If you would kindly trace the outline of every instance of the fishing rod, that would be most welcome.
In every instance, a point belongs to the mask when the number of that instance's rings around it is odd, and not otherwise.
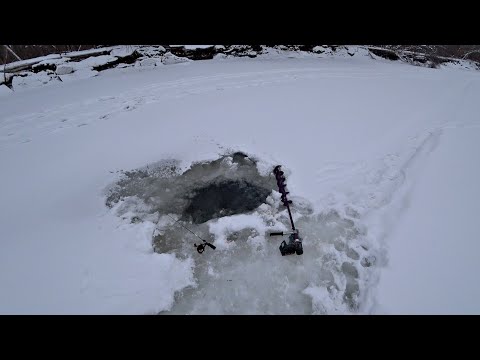
[[[180,220],[175,220],[173,217],[168,214],[166,215],[176,222],[174,224],[178,222],[179,225],[203,241],[203,244],[196,245],[198,244],[194,243],[194,246],[199,254],[201,254],[204,252],[206,245],[214,250],[217,248],[214,245],[208,242],[199,236],[194,232],[179,222],[178,221]]]
[[[287,208],[291,225],[292,231],[283,232],[272,232],[268,235],[273,236],[280,236],[289,235],[289,240],[288,244],[284,239],[281,244],[279,248],[282,256],[295,254],[299,255],[303,255],[303,250],[302,241],[299,235],[299,231],[295,227],[289,204],[292,204],[292,201],[287,199],[287,195],[289,193],[286,189],[285,179],[284,173],[281,169],[281,165],[277,165],[274,169],[273,172],[276,178],[278,188],[281,194],[281,200],[284,206]]]

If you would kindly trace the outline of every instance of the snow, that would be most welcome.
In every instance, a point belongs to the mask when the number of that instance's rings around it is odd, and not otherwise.
[[[122,48],[117,46],[116,46],[114,47],[107,47],[95,49],[91,49],[76,51],[61,54],[63,55],[61,56],[72,57],[76,57],[81,56],[92,55],[93,56],[106,51],[117,50]]]
[[[157,57],[164,53],[166,50],[163,46],[157,45],[155,46],[141,46],[138,50],[141,54],[150,57]]]
[[[478,67],[474,62],[466,60],[451,59],[451,61],[446,63],[443,63],[439,65],[440,68],[453,69],[463,69],[478,70]]]
[[[216,45],[169,45],[172,47],[183,47],[188,50],[203,49],[208,48],[210,48]]]
[[[162,57],[162,58],[161,62],[166,65],[170,65],[184,63],[192,62],[193,61],[189,59],[184,57],[180,57],[175,55],[170,52],[166,52]]]
[[[12,81],[13,88],[17,91],[17,90],[21,90],[30,89],[36,87],[43,87],[44,85],[53,83],[59,81],[48,74],[44,71],[37,73],[25,73],[25,76],[15,76]]]
[[[189,50],[194,49],[201,49],[210,48],[214,46],[215,45],[185,45],[185,48]]]
[[[138,47],[136,46],[120,46],[122,47],[114,48],[110,53],[110,55],[118,57],[124,57],[133,54]]]
[[[480,286],[478,286],[477,275],[480,271],[480,263],[477,258],[480,253],[480,244],[475,216],[480,213],[480,172],[477,164],[480,151],[480,125],[476,116],[480,108],[472,92],[465,92],[456,113],[457,121],[441,128],[432,138],[427,161],[422,161],[415,170],[418,174],[414,181],[411,180],[404,198],[398,200],[398,208],[405,208],[405,214],[395,226],[388,244],[389,264],[383,274],[378,291],[379,312],[403,314],[478,314],[480,310]]]
[[[327,58],[301,54],[292,59],[273,52],[256,59],[221,59],[157,67],[114,69],[91,78],[91,67],[99,58],[85,61],[86,67],[47,87],[22,89],[0,99],[0,239],[0,313],[81,314],[179,314],[312,314],[387,313],[480,313],[480,287],[474,278],[480,269],[475,257],[479,249],[476,222],[480,202],[478,160],[480,137],[479,108],[480,74],[474,71],[424,68],[388,61],[372,61],[368,56]],[[153,252],[152,235],[157,226],[169,226],[167,219],[131,224],[129,214],[118,215],[122,203],[109,210],[105,205],[105,189],[118,179],[117,171],[135,169],[165,159],[179,159],[183,170],[196,161],[215,159],[229,149],[239,150],[259,159],[260,172],[268,173],[276,164],[284,165],[294,218],[305,243],[303,256],[282,257],[279,252],[280,239],[265,236],[270,229],[286,230],[289,224],[284,211],[278,209],[279,195],[273,191],[266,204],[251,212],[212,220],[204,227],[219,247],[197,255],[187,231],[177,233],[189,251],[175,250],[160,254]],[[245,242],[229,241],[229,237],[244,230],[247,234]],[[74,78],[84,71],[84,78]]]
[[[93,69],[93,67],[104,65],[117,60],[117,57],[110,55],[99,55],[101,56],[90,57],[81,61],[77,62],[70,62],[57,68],[56,73],[61,76],[62,81],[68,81],[87,78],[96,76],[99,72]]]
[[[3,96],[8,95],[12,93],[12,90],[5,85],[0,85],[0,96]]]
[[[307,287],[303,292],[304,294],[309,296],[312,300],[312,314],[320,315],[331,314],[342,314],[335,310],[340,306],[334,303],[331,299],[327,290],[323,287],[317,287],[313,286],[311,287]]]
[[[136,63],[136,66],[146,67],[159,66],[163,65],[160,59],[150,58],[145,58],[143,59],[142,59]]]
[[[11,71],[15,69],[32,65],[37,64],[38,62],[54,60],[55,59],[59,59],[62,57],[58,54],[52,54],[41,57],[40,57],[12,62],[5,65],[4,68],[5,71]]]
[[[13,76],[14,75],[10,73],[6,73],[0,72],[0,84],[8,83]]]
[[[64,75],[72,73],[74,70],[75,69],[71,66],[69,65],[60,65],[59,67],[58,65],[55,71],[57,75]]]
[[[93,70],[90,68],[80,68],[71,73],[67,73],[60,76],[61,80],[64,82],[66,82],[74,80],[85,79],[97,76],[99,71]],[[69,69],[64,69],[67,70]]]
[[[104,65],[110,62],[116,61],[117,57],[110,55],[99,55],[101,56],[90,57],[81,61],[69,63],[69,65],[73,66],[75,70],[79,69],[92,68],[92,67]]]
[[[35,66],[44,65],[54,64],[57,65],[62,64],[66,62],[70,61],[70,58],[64,57],[60,58],[57,58],[49,59],[38,62]]]
[[[215,236],[215,245],[220,248],[229,246],[227,239],[227,235],[240,231],[243,229],[252,229],[256,230],[258,234],[264,234],[267,229],[264,225],[260,218],[256,215],[249,215],[241,214],[221,218],[212,222],[209,227],[210,233]]]

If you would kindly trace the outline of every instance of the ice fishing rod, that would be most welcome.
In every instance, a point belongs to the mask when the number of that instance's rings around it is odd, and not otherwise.
[[[281,200],[283,205],[287,207],[292,230],[291,232],[272,232],[268,235],[273,236],[280,236],[289,235],[289,243],[283,240],[279,248],[282,256],[295,254],[299,255],[303,254],[303,250],[302,241],[299,235],[298,229],[296,229],[294,223],[290,208],[292,201],[287,199],[287,195],[289,193],[286,189],[285,179],[284,173],[281,169],[281,165],[277,165],[274,169],[273,172],[276,178],[278,188],[281,195]]]
[[[201,254],[204,252],[206,246],[208,246],[214,250],[217,248],[212,244],[203,239],[195,233],[179,222],[179,225],[203,241],[203,244],[196,245],[198,244],[195,243],[194,245],[198,253]],[[177,223],[180,220],[175,220],[173,217],[168,214],[166,215],[168,216]]]

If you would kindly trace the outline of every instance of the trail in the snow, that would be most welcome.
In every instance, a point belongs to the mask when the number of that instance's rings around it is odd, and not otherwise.
[[[86,126],[96,122],[110,119],[118,114],[135,110],[139,107],[164,101],[203,94],[210,92],[261,86],[272,86],[288,83],[299,80],[308,80],[342,78],[372,78],[372,73],[360,71],[338,72],[306,67],[308,68],[296,68],[236,73],[224,73],[206,76],[196,76],[139,87],[111,96],[105,96],[62,105],[39,112],[16,116],[11,116],[0,120],[0,148],[16,143],[24,143],[32,141],[39,136],[56,133],[73,128]],[[389,76],[387,72],[383,73],[377,72],[374,77],[385,78]],[[183,63],[175,66],[185,66]],[[97,79],[88,79],[92,82]]]

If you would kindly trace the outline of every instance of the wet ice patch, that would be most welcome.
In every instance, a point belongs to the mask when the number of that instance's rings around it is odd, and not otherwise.
[[[217,246],[217,250],[195,257],[196,261],[194,276],[198,284],[197,288],[186,288],[177,295],[175,304],[167,314],[335,314],[354,313],[359,310],[362,297],[368,286],[368,272],[371,268],[365,268],[361,263],[371,259],[369,250],[362,248],[366,243],[365,234],[357,222],[343,217],[333,210],[298,216],[296,223],[304,243],[304,254],[300,256],[294,255],[282,257],[278,248],[282,239],[269,237],[268,233],[273,230],[288,230],[288,217],[284,208],[277,202],[272,205],[264,206],[250,214],[242,214],[213,220],[198,229],[202,235],[210,236]],[[292,209],[295,215],[300,214],[294,203]],[[340,243],[344,245],[338,250],[335,245]],[[188,247],[184,249],[190,254],[193,249]],[[307,214],[307,209],[300,209]]]
[[[157,253],[174,254],[181,259],[194,258],[195,287],[189,287],[176,294],[175,303],[168,313],[179,314],[316,314],[357,312],[368,285],[368,274],[375,266],[375,254],[371,252],[365,228],[361,224],[360,215],[349,207],[316,211],[308,199],[292,196],[292,216],[303,240],[304,254],[282,257],[278,248],[284,237],[270,237],[269,232],[290,230],[288,212],[281,202],[272,171],[263,171],[266,165],[262,162],[262,172],[256,167],[260,162],[242,153],[238,152],[222,156],[216,160],[192,164],[186,171],[182,171],[178,160],[164,160],[141,169],[123,172],[119,180],[110,188],[106,202],[123,219],[132,223],[145,222],[152,224],[152,248]],[[214,244],[217,250],[207,248],[204,254],[197,254],[193,245],[202,243],[202,239]]]
[[[121,178],[114,186],[109,189],[105,205],[111,207],[121,201],[122,205],[119,209],[120,214],[128,212],[138,212],[137,217],[141,220],[149,219],[151,214],[178,214],[182,221],[192,222],[197,225],[216,218],[250,212],[266,202],[266,199],[275,187],[275,181],[273,175],[261,176],[256,167],[256,161],[244,154],[238,152],[230,155],[226,155],[214,161],[193,164],[188,170],[180,173],[179,162],[174,160],[165,160],[141,169],[123,172]]]
[[[190,251],[193,244],[201,242],[200,238],[211,242],[220,241],[222,237],[215,237],[206,223],[215,219],[219,219],[241,214],[249,214],[273,201],[272,192],[276,185],[273,174],[261,175],[257,168],[257,161],[240,151],[222,156],[217,160],[195,163],[185,171],[181,171],[180,162],[175,160],[163,160],[140,169],[122,172],[118,181],[108,189],[106,205],[114,210],[122,219],[135,223],[147,221],[156,225],[152,235],[152,243],[154,251],[161,253]],[[236,235],[232,233],[225,235],[233,239]]]

